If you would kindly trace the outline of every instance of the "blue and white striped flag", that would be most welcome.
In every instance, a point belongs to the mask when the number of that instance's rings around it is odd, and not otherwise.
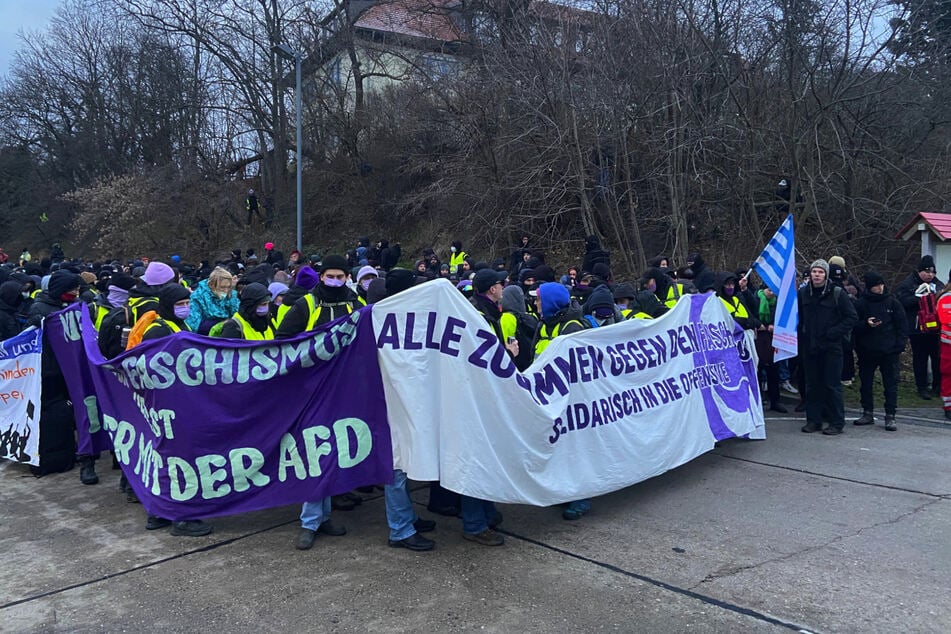
[[[754,263],[754,268],[767,285],[777,296],[777,302],[773,334],[774,360],[777,361],[797,356],[798,352],[798,337],[797,333],[798,317],[797,292],[797,276],[795,268],[795,250],[793,217],[790,213]]]

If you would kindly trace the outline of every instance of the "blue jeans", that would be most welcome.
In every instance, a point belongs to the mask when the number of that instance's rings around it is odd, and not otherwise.
[[[775,364],[777,369],[779,382],[787,381],[791,378],[791,374],[789,366],[789,359],[784,359]]]
[[[405,471],[397,469],[394,472],[394,478],[393,485],[384,485],[384,495],[387,520],[390,529],[389,540],[394,541],[399,541],[412,536],[416,531],[413,524],[418,519],[406,486],[407,478]]]
[[[477,534],[485,531],[488,527],[489,520],[493,518],[496,513],[496,508],[493,502],[478,499],[463,495],[461,497],[461,511],[464,533],[469,534]]]
[[[316,501],[303,503],[302,509],[300,517],[302,528],[316,531],[321,524],[330,519],[331,511],[331,497],[326,497]]]

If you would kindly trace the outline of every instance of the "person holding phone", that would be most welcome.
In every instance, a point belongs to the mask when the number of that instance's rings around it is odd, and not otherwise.
[[[896,421],[899,356],[907,344],[907,319],[901,302],[887,291],[883,277],[875,271],[869,271],[864,277],[866,291],[855,304],[858,318],[854,331],[861,387],[860,392],[863,415],[852,423],[855,425],[871,425],[875,423],[872,387],[876,368],[880,371],[884,387],[885,430],[897,431]]]

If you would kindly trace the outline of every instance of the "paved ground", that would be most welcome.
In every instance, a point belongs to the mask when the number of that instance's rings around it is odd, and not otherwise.
[[[591,514],[578,522],[561,521],[558,510],[504,505],[506,546],[490,549],[462,541],[460,520],[439,517],[436,551],[418,554],[387,547],[382,497],[370,495],[358,510],[334,516],[350,529],[343,538],[319,537],[313,551],[294,551],[297,508],[287,507],[215,521],[216,531],[206,538],[185,539],[143,531],[144,512],[117,493],[118,472],[105,471],[100,486],[80,486],[77,471],[36,480],[14,463],[0,464],[0,631],[216,631],[424,632],[433,631],[556,632],[600,630],[628,632],[733,632],[806,630],[816,632],[951,632],[951,426],[940,423],[938,410],[910,413],[897,433],[850,426],[842,437],[800,434],[801,416],[770,418],[765,442],[732,441],[668,474],[597,500]],[[413,493],[425,517],[425,487]]]

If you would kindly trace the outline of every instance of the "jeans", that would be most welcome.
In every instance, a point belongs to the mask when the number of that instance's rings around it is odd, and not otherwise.
[[[808,424],[821,427],[824,414],[828,415],[830,426],[841,430],[844,425],[844,413],[843,390],[841,383],[842,355],[840,350],[800,355],[800,361],[804,369],[806,390],[806,419]]]
[[[895,415],[897,408],[898,364],[898,354],[888,354],[879,356],[867,357],[860,357],[858,363],[861,386],[860,390],[862,410],[872,412],[874,408],[873,395],[872,394],[875,370],[880,368],[884,389],[884,410],[886,415]]]
[[[313,502],[305,502],[302,507],[300,518],[302,528],[316,531],[321,524],[330,519],[331,511],[331,497],[327,497]]]
[[[407,478],[405,471],[397,469],[394,472],[394,478],[393,485],[384,485],[384,495],[387,520],[390,529],[389,540],[394,541],[399,541],[412,536],[416,531],[413,524],[418,519],[406,486]]]
[[[496,513],[495,503],[463,495],[461,495],[461,511],[464,533],[469,534],[478,534],[488,529],[488,521],[493,518]]]
[[[779,382],[787,381],[791,378],[791,374],[789,364],[789,359],[782,359],[784,360],[775,363],[777,370]]]

